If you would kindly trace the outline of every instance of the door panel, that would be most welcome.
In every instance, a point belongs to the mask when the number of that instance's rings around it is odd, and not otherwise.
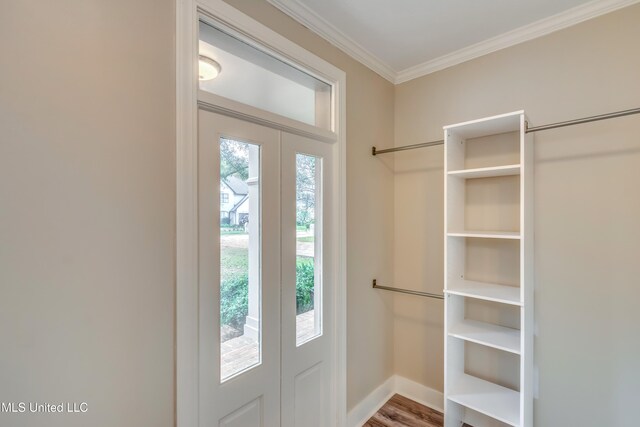
[[[282,427],[316,426],[321,427],[334,425],[335,420],[330,403],[332,375],[333,331],[333,307],[331,303],[333,295],[331,258],[325,249],[330,247],[333,226],[331,196],[333,169],[331,145],[283,132],[282,139],[282,352]]]
[[[262,399],[258,398],[248,403],[239,409],[224,417],[220,422],[220,427],[263,427],[264,425],[262,418]]]
[[[200,424],[210,426],[280,426],[280,187],[280,132],[272,129],[206,111],[200,111],[198,147],[199,276],[200,404]],[[229,162],[237,169],[229,173]],[[234,159],[225,161],[227,155]]]
[[[323,367],[323,363],[318,363],[310,368],[297,374],[294,381],[294,386],[295,426],[324,427],[321,423],[323,419],[326,415],[321,412],[326,409],[325,401],[326,395]]]

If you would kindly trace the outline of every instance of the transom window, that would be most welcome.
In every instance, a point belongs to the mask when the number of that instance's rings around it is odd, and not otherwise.
[[[214,94],[317,127],[330,130],[331,124],[332,86],[246,43],[223,31],[204,22],[200,22],[199,27],[200,89]]]

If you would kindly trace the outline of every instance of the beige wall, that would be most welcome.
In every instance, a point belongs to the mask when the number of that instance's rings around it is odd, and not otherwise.
[[[393,229],[388,225],[393,223],[393,187],[392,160],[381,162],[369,155],[373,144],[379,147],[392,146],[394,131],[394,86],[263,0],[228,0],[230,4],[306,49],[345,71],[347,78],[347,186],[348,208],[347,263],[348,269],[347,298],[348,322],[347,326],[348,352],[347,375],[347,407],[351,408],[393,374],[393,350],[390,344],[393,339],[392,301],[390,296],[371,289],[371,280],[376,277],[384,281],[391,281],[393,265]]]
[[[175,251],[174,6],[173,0],[48,1],[0,1],[0,402],[87,402],[89,411],[84,415],[0,415],[0,426],[95,426],[174,426],[174,255]]]
[[[0,353],[0,400],[88,400],[90,413],[82,417],[49,417],[55,425],[153,426],[172,425],[174,416],[174,245],[175,241],[174,74],[174,1],[73,1],[51,3],[31,1],[3,2],[0,6],[1,115],[0,176],[0,284],[0,335],[12,344]],[[369,289],[372,278],[391,281],[393,264],[393,183],[391,167],[370,157],[370,145],[389,146],[393,140],[394,86],[263,1],[230,1],[231,4],[347,72],[349,234],[348,239],[348,406],[353,406],[393,373],[392,297]],[[30,425],[38,419],[21,416],[11,420],[14,425]]]
[[[636,405],[640,398],[638,359],[640,352],[640,311],[636,308],[640,295],[640,193],[640,116],[634,116],[535,134],[535,235],[536,315],[537,329],[535,359],[540,371],[540,397],[535,403],[536,427],[569,425],[631,427],[637,425]],[[634,6],[544,37],[399,85],[396,90],[395,143],[401,145],[441,139],[444,125],[524,108],[533,125],[542,124],[640,106],[640,6]],[[443,287],[443,210],[442,147],[395,154],[395,284],[437,292]],[[443,384],[442,302],[397,295],[395,302],[395,372],[441,391]]]

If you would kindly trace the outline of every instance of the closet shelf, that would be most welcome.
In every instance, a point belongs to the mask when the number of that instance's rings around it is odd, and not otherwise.
[[[456,295],[484,300],[513,305],[522,306],[520,298],[520,288],[511,286],[465,280],[460,279],[458,280],[450,280],[448,287],[444,292],[448,294]]]
[[[532,222],[533,168],[532,138],[525,133],[526,116],[521,111],[445,127],[445,401],[445,427],[459,427],[476,412],[486,415],[473,425],[510,425],[516,427],[532,427],[533,330],[533,279]],[[478,311],[498,319],[514,311],[520,315],[519,330],[488,322],[466,319],[468,305],[474,299],[497,303],[478,307]],[[501,369],[502,357],[507,357],[519,366],[518,374]],[[486,162],[482,165],[491,167],[465,168],[465,164],[481,156]],[[499,385],[499,378],[507,378],[510,384],[518,385],[519,392]],[[464,280],[468,278],[482,279],[482,271],[493,283]],[[482,346],[487,351],[477,352],[469,342]],[[520,272],[517,280],[512,274],[516,271]],[[514,286],[501,285],[500,282],[518,285]]]
[[[520,354],[520,332],[519,330],[467,319],[451,325],[448,333],[449,336],[516,354]]]
[[[493,177],[516,175],[519,175],[521,169],[520,164],[516,164],[512,165],[508,165],[491,167],[457,170],[448,172],[448,175],[465,179]]]
[[[469,408],[515,427],[519,427],[520,401],[520,393],[516,391],[498,385],[463,373],[451,389],[448,395],[448,399]]]
[[[468,231],[464,231],[450,232],[446,233],[448,237],[462,237],[479,238],[502,239],[520,239],[521,237],[520,232],[494,231]]]

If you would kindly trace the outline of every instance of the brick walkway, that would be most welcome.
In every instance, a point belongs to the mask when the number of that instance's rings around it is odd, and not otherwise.
[[[296,320],[297,322],[296,334],[297,342],[305,341],[310,338],[314,336],[315,332],[314,323],[314,309],[307,312],[298,315]]]
[[[250,338],[244,336],[240,336],[229,340],[221,344],[221,376],[223,379],[258,363],[259,359],[258,342]],[[314,310],[297,315],[297,341],[304,341],[314,335]]]

